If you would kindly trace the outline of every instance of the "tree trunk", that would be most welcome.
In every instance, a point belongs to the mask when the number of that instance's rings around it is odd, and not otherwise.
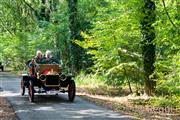
[[[80,69],[81,52],[81,48],[72,41],[79,38],[79,32],[77,24],[78,23],[77,18],[77,0],[68,0],[69,14],[69,20],[70,24],[69,26],[71,34],[70,37],[71,37],[70,48],[70,55],[71,59],[70,57],[71,63],[71,72],[74,74],[76,74]]]
[[[61,58],[62,60],[61,55],[61,51],[60,47],[61,49],[59,38],[60,38],[59,35],[61,34],[57,28],[55,35],[54,45],[55,51],[55,55],[56,59],[60,62]],[[59,3],[59,1],[57,0],[51,0],[50,2],[49,0],[50,7],[49,8],[50,12],[57,12],[57,7]],[[59,25],[59,21],[56,19],[52,21],[51,21],[54,25],[58,26]]]
[[[124,74],[126,78],[128,85],[130,93],[133,93],[131,86],[131,84],[126,71],[126,68],[124,66],[123,70],[124,68]]]
[[[152,25],[155,21],[155,16],[156,18],[155,11],[155,3],[150,0],[144,0],[144,5],[142,9],[143,16],[141,21],[141,25],[142,41],[142,50],[144,66],[144,71],[145,87],[145,91],[147,95],[153,95],[153,94],[155,87],[155,81],[153,81],[150,77],[150,75],[152,75],[154,71],[155,55],[155,48],[156,48],[154,43],[153,42],[154,38],[155,40],[155,30],[153,26]]]

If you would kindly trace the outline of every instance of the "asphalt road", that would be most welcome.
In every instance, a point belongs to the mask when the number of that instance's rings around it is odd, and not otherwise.
[[[20,80],[21,78],[15,76],[7,72],[0,72],[0,87],[4,90],[0,92],[0,96],[5,96],[12,105],[15,112],[20,120],[69,120],[73,119],[82,120],[117,120],[131,120],[132,118],[131,116],[123,115],[119,113],[117,113],[107,109],[88,102],[76,96],[75,101],[72,103],[69,102],[67,98],[67,94],[62,93],[58,95],[52,95],[54,94],[48,95],[35,95],[35,103],[31,103],[28,101],[28,97],[27,90],[26,91],[25,96],[21,96],[19,92],[20,90]]]

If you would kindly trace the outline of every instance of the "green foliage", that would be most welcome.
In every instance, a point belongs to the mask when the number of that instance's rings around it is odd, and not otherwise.
[[[133,104],[136,105],[141,105],[145,106],[148,105],[148,106],[150,105],[156,108],[162,107],[167,108],[167,107],[172,108],[176,108],[178,110],[180,108],[180,104],[179,102],[180,98],[176,96],[170,96],[172,97],[167,96],[165,97],[154,97],[147,99],[141,99],[143,98],[139,99],[129,99],[128,101]]]
[[[175,95],[180,96],[180,90],[179,92],[180,86],[180,60],[180,51],[179,32],[179,28],[175,28],[171,22],[170,23],[170,19],[171,19],[176,26],[179,26],[179,18],[177,14],[178,14],[178,6],[177,8],[178,3],[176,0],[176,2],[172,0],[167,0],[169,1],[165,1],[166,8],[168,12],[170,17],[172,17],[169,19],[165,11],[165,10],[164,6],[163,8],[161,2],[157,2],[157,20],[155,24],[156,30],[156,34],[157,34],[155,42],[157,46],[157,52],[156,69],[155,73],[157,77],[157,93],[161,95]]]
[[[180,73],[180,61],[179,63],[180,59],[180,54],[178,53],[179,54],[175,55],[170,59],[162,61],[158,61],[156,65],[157,67],[157,75],[159,79],[158,79],[157,83],[158,83],[157,87],[157,91],[159,94],[166,95],[173,95],[171,94],[179,95],[180,97],[180,75],[179,77]]]
[[[104,76],[100,76],[96,74],[88,74],[88,75],[83,72],[82,72],[77,76],[75,77],[77,78],[75,78],[78,89],[82,92],[82,91],[89,94],[102,95],[114,96],[118,96],[122,94],[120,93],[125,94],[123,93],[122,92],[122,88],[118,86],[115,87],[110,85],[107,85],[105,81],[109,80],[108,79],[108,78]]]
[[[104,83],[105,79],[108,79],[105,77],[96,75],[95,73],[95,75],[91,74],[87,75],[83,72],[82,72],[77,76],[76,77],[76,81],[77,79],[76,83],[80,86],[84,86],[82,85],[86,86],[86,85],[90,87],[95,87],[104,86],[105,85],[105,81]],[[99,86],[96,86],[97,85]]]
[[[141,69],[141,60],[140,56],[132,56],[135,54],[140,54],[141,51],[139,47],[140,34],[138,22],[139,22],[137,18],[138,14],[136,13],[139,6],[139,2],[132,0],[128,2],[124,1],[117,1],[115,0],[113,1],[106,0],[101,2],[97,5],[95,10],[97,10],[96,17],[93,17],[91,21],[93,28],[88,32],[80,32],[85,41],[76,41],[77,44],[83,47],[87,50],[87,53],[93,56],[92,58],[94,62],[94,67],[93,65],[92,70],[99,74],[106,75],[110,78],[106,83],[117,85],[117,86],[123,83],[126,76],[130,78],[136,80],[132,77],[134,77],[134,71],[140,71],[139,66]],[[125,76],[124,68],[127,72]],[[135,7],[133,6],[138,5]]]
[[[67,9],[67,3],[63,2],[57,7],[57,11],[52,11],[50,15],[51,15],[51,17],[50,21],[43,21],[39,20],[37,12],[40,11],[41,7],[39,2],[25,1],[18,0],[16,1],[11,1],[11,2],[7,0],[8,1],[1,1],[0,4],[1,9],[2,7],[0,14],[1,14],[0,19],[1,30],[0,45],[1,43],[0,49],[2,50],[0,54],[2,62],[3,60],[5,64],[14,68],[17,70],[22,70],[23,67],[25,62],[35,56],[35,53],[38,49],[43,51],[44,53],[47,49],[51,50],[56,58],[59,59],[61,58],[65,65],[68,60],[67,54],[68,44],[67,40],[69,39],[69,35]],[[48,4],[50,5],[50,3],[49,2],[46,7],[48,8]]]
[[[175,96],[174,96],[170,98],[164,98],[160,97],[162,98],[157,98],[151,99],[149,100],[149,104],[150,104],[156,107],[171,107],[179,109],[180,107],[180,103],[179,102],[180,98]]]

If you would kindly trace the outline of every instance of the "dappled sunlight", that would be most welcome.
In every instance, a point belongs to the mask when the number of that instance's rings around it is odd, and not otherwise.
[[[107,110],[108,111],[93,109],[83,109],[85,110],[81,110],[77,111],[77,113],[87,117],[90,116],[96,117],[99,118],[97,117],[111,118],[131,118],[131,116],[123,115],[125,116],[120,116],[119,113],[115,113]]]
[[[18,110],[14,112],[17,113],[25,113],[26,111],[26,113],[30,111],[28,110]]]
[[[105,100],[111,101],[114,102],[112,101],[116,102],[123,103],[123,104],[128,102],[128,100],[133,99],[141,99],[146,100],[152,98],[152,97],[145,95],[139,96],[135,96],[131,95],[119,97],[120,96],[116,97],[101,95],[94,95],[86,93],[77,93],[77,95],[81,96],[85,96],[84,95],[89,97],[94,98]]]
[[[4,92],[0,92],[0,96],[7,97],[13,97],[21,95],[20,94],[16,92],[10,91],[2,91]]]
[[[54,107],[40,107],[33,110],[42,111],[54,111],[56,110],[52,108]]]
[[[46,99],[43,95],[44,100],[41,104],[41,101],[33,103],[33,104],[28,102],[24,102],[24,104],[15,104],[15,108],[18,109],[15,111],[17,115],[24,116],[27,114],[32,114],[32,116],[36,114],[43,115],[45,115],[40,117],[45,118],[48,116],[48,119],[56,119],[58,116],[65,119],[86,119],[90,118],[99,119],[121,119],[121,118],[123,119],[128,118],[128,119],[132,118],[131,116],[121,115],[112,111],[110,111],[89,103],[85,101],[81,101],[81,99],[77,98],[76,103],[63,102],[60,100],[58,104],[55,98],[57,97],[52,97],[49,104],[49,99],[51,96],[46,97]],[[23,103],[23,100],[19,100]],[[43,96],[38,96],[38,97],[42,97]],[[13,102],[17,102],[17,99],[16,101]],[[43,99],[41,98],[40,98],[41,100]],[[26,105],[26,107],[23,106]],[[59,98],[58,96],[57,99]],[[53,102],[54,99],[54,103]],[[55,115],[57,116],[54,116]]]

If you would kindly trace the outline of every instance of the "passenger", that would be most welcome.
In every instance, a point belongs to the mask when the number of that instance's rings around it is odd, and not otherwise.
[[[45,56],[46,61],[45,59],[46,63],[47,64],[58,64],[58,61],[53,58],[52,56],[52,52],[49,50],[47,50]]]

